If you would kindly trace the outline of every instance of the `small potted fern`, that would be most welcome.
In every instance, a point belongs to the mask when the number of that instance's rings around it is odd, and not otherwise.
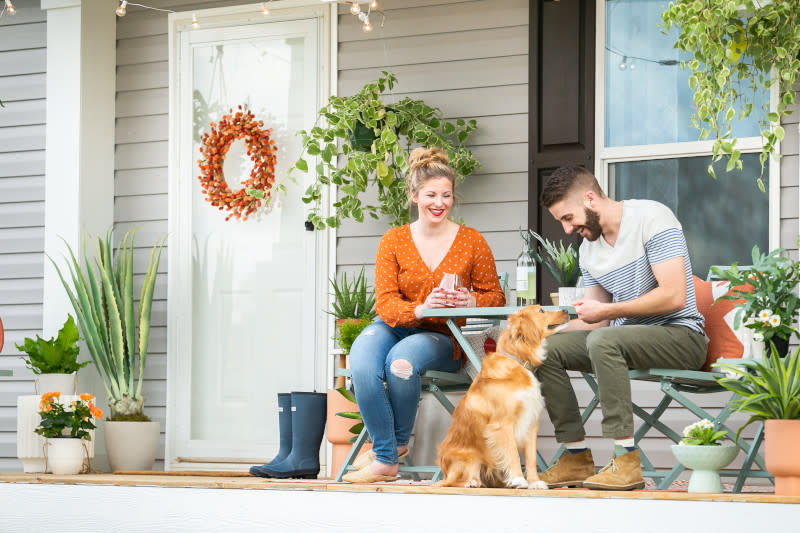
[[[538,245],[532,247],[534,259],[544,267],[556,281],[559,287],[558,293],[550,294],[554,305],[571,305],[572,301],[578,297],[578,290],[576,286],[580,273],[578,258],[578,246],[573,242],[565,246],[563,241],[556,243],[545,239],[535,232],[530,231],[531,235],[538,241]]]

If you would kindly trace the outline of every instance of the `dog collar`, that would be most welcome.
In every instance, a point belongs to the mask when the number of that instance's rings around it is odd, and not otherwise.
[[[525,369],[532,373],[536,373],[537,367],[535,367],[528,361],[523,361],[515,356],[508,353],[504,351],[499,351],[495,352],[512,359],[521,365]]]

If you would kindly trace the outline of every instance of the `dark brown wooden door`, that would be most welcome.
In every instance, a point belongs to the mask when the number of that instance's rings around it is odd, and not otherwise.
[[[530,9],[529,86],[529,227],[552,240],[578,240],[577,236],[565,236],[561,227],[546,210],[539,205],[539,194],[544,181],[553,170],[565,164],[579,164],[593,170],[594,164],[595,34],[595,0],[532,0]],[[537,282],[537,292],[542,303],[550,304],[549,293],[554,291],[557,285],[554,279],[541,270]]]

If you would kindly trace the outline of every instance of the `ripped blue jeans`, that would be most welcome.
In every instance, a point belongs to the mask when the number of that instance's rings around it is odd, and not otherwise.
[[[453,347],[451,339],[447,335],[420,328],[391,327],[378,319],[362,331],[351,347],[350,362],[352,381],[356,399],[379,462],[389,465],[398,463],[397,447],[407,445],[414,424],[421,392],[421,375],[430,370],[454,372],[460,368],[462,361],[453,359]]]

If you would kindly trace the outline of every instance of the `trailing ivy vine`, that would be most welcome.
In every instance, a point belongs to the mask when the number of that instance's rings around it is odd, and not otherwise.
[[[460,181],[479,167],[479,163],[464,143],[477,125],[476,121],[459,119],[453,123],[443,119],[441,110],[407,97],[389,105],[380,98],[384,92],[393,89],[398,81],[393,73],[384,72],[376,81],[365,85],[355,95],[344,97],[332,96],[318,114],[316,123],[310,131],[301,130],[302,152],[293,169],[307,173],[311,156],[320,158],[314,169],[316,179],[305,191],[302,200],[314,206],[308,217],[317,229],[340,226],[343,219],[352,219],[362,223],[366,215],[376,219],[387,215],[392,226],[404,225],[410,220],[406,180],[409,152],[416,145],[437,146],[445,151]],[[322,216],[323,191],[330,185],[335,185],[339,192],[330,216]],[[367,191],[370,187],[377,190],[377,200],[368,199]]]
[[[693,100],[695,108],[691,123],[699,129],[701,140],[713,135],[712,163],[727,157],[726,171],[742,168],[741,153],[737,146],[737,140],[732,134],[732,123],[756,111],[762,139],[761,174],[757,180],[758,187],[764,192],[764,169],[770,155],[779,157],[776,148],[786,135],[780,120],[791,113],[796,97],[794,86],[800,71],[800,0],[678,0],[670,3],[662,15],[664,30],[677,27],[680,32],[675,47],[693,56],[681,66],[690,70],[689,85],[694,93]],[[779,99],[776,109],[770,111],[768,97],[762,107],[753,109],[759,92],[770,89],[774,85],[778,86]],[[711,163],[707,171],[716,178]]]

